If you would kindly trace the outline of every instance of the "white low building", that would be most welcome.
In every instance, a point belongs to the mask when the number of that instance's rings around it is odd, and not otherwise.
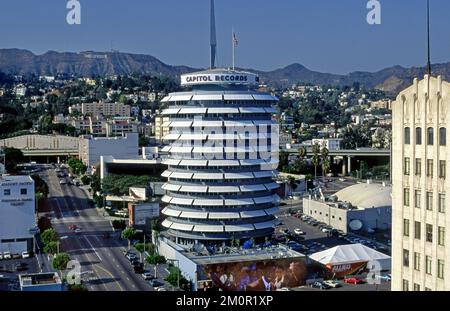
[[[33,246],[33,238],[36,231],[36,219],[35,190],[34,182],[32,178],[28,176],[0,176],[0,253],[9,252],[12,254],[20,254],[25,251],[30,251]]]
[[[137,133],[127,133],[122,136],[116,137],[94,137],[89,135],[80,137],[79,146],[79,155],[84,164],[90,167],[94,166],[100,163],[100,156],[111,156],[120,159],[137,159],[139,156],[139,138]]]

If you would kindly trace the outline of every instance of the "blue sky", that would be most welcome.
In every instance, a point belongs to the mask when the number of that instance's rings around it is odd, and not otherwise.
[[[218,65],[229,66],[231,62],[231,29],[234,24],[239,41],[237,52],[237,63],[240,67],[270,70],[298,62],[313,70],[336,73],[346,73],[357,70],[374,71],[393,65],[420,66],[426,63],[425,0],[380,0],[382,7],[382,25],[371,26],[366,23],[367,0],[216,0],[216,8],[218,35]],[[66,23],[66,0],[2,0],[0,7],[0,48],[24,48],[40,54],[48,50],[65,51],[107,51],[112,48],[124,52],[150,54],[169,64],[197,67],[207,67],[209,60],[209,0],[80,0],[82,7],[82,25],[72,26]],[[450,41],[448,34],[450,27],[450,0],[432,0],[432,55],[433,63],[450,61]]]

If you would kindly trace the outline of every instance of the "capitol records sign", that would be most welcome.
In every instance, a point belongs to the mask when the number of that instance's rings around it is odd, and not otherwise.
[[[185,86],[194,85],[217,84],[252,84],[259,85],[259,78],[257,75],[250,73],[224,72],[219,72],[217,73],[197,73],[182,75],[181,78],[181,85]]]

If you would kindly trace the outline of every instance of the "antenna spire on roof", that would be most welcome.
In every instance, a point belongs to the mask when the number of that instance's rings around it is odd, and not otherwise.
[[[215,13],[215,9],[214,0],[211,0],[211,6],[210,27],[210,53],[211,51],[210,60],[210,68],[213,69],[215,68],[216,54],[217,41],[216,36],[216,32]]]
[[[431,76],[432,71],[431,70],[431,65],[430,38],[430,7],[429,0],[427,0],[427,74]]]

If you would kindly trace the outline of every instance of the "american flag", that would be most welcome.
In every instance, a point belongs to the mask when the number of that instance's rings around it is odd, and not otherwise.
[[[235,49],[238,45],[238,40],[236,34],[237,33],[233,33],[233,42]]]

